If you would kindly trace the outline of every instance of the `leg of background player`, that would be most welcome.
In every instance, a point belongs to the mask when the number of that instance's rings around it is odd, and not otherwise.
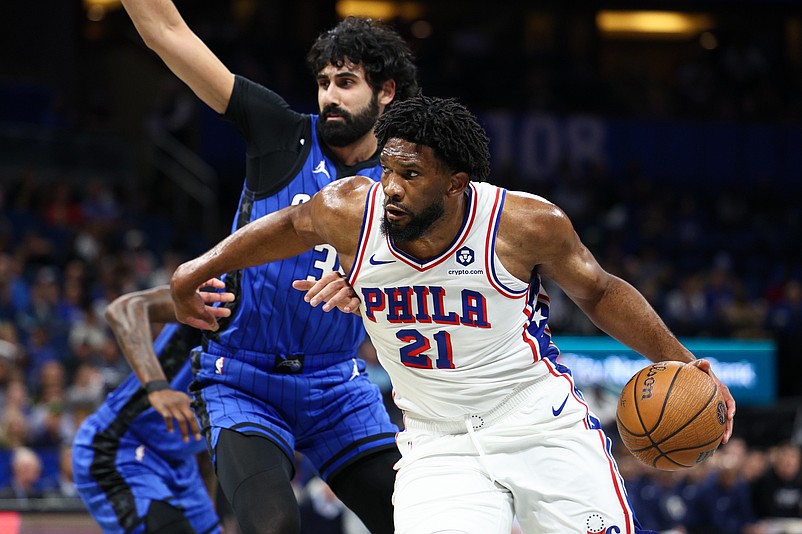
[[[329,485],[340,500],[360,518],[372,534],[390,534],[394,533],[392,499],[395,477],[394,465],[401,457],[399,451],[395,448],[383,450],[365,457],[344,469],[331,480]]]
[[[197,534],[182,511],[163,501],[153,501],[148,509],[147,515],[145,519],[146,530],[147,534]]]
[[[292,463],[282,451],[268,439],[256,436],[246,436],[233,431],[223,429],[220,434],[216,449],[217,474],[220,486],[234,511],[243,534],[290,534],[300,532],[300,515],[297,501],[290,482],[293,471]]]

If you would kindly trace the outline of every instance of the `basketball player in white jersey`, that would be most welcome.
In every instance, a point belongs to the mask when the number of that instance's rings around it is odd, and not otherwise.
[[[556,362],[559,351],[548,326],[549,301],[540,280],[548,276],[604,331],[654,362],[669,360],[692,362],[715,379],[727,404],[729,420],[724,442],[730,438],[736,403],[728,390],[712,373],[709,362],[696,359],[667,328],[641,294],[629,284],[603,270],[578,237],[564,211],[542,198],[481,183],[489,173],[488,140],[482,128],[466,108],[454,101],[418,96],[397,104],[380,118],[375,132],[383,148],[381,184],[359,177],[337,181],[319,192],[309,202],[273,213],[249,224],[200,257],[177,268],[171,283],[178,319],[197,327],[215,327],[195,290],[201,282],[225,272],[292,256],[324,242],[333,245],[359,299],[362,320],[393,383],[395,400],[405,415],[405,428],[396,439],[401,452],[394,495],[396,532],[404,534],[441,533],[509,534],[514,515],[527,533],[634,533],[643,531],[632,511],[607,438],[565,366]],[[344,298],[314,285],[306,296],[314,303]]]

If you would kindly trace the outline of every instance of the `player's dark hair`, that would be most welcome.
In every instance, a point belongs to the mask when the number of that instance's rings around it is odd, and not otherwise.
[[[340,69],[348,60],[363,67],[369,84],[376,92],[387,80],[394,80],[396,84],[395,101],[403,100],[418,93],[417,70],[412,54],[406,43],[398,33],[379,21],[357,17],[347,17],[333,28],[318,37],[307,55],[307,65],[315,76],[330,63]]]
[[[454,99],[445,99],[418,95],[396,104],[379,117],[375,130],[379,145],[383,146],[389,138],[399,138],[413,143],[425,145],[432,148],[437,158],[453,170],[459,172],[466,171],[473,180],[484,181],[490,173],[489,140],[485,131],[471,112]]]

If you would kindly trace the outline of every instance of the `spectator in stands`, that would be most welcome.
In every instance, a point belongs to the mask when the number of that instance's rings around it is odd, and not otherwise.
[[[6,487],[0,488],[0,498],[11,498],[22,499],[39,498],[43,496],[40,486],[42,471],[42,461],[35,451],[27,447],[19,446],[14,449],[11,458],[11,468],[12,478],[10,482]]]
[[[110,391],[116,388],[130,373],[130,368],[126,363],[120,352],[119,347],[115,339],[109,338],[104,341],[100,351],[101,359],[99,369],[103,379],[106,391]]]
[[[712,472],[700,485],[695,499],[686,502],[688,509],[685,524],[690,534],[746,534],[753,531],[758,532],[757,519],[752,508],[750,487],[741,474],[741,467],[737,455],[718,454],[708,461],[713,463],[715,468]]]
[[[4,403],[4,408],[0,416],[0,447],[11,448],[28,444],[29,438],[28,418],[31,412],[30,400],[27,385],[23,380],[17,378],[9,382],[5,388]]]
[[[39,376],[43,367],[50,362],[60,360],[59,351],[47,323],[38,323],[29,328],[27,341],[25,344],[25,352],[27,356],[26,367],[26,378],[34,391],[39,389]]]
[[[16,364],[18,351],[16,346],[12,343],[3,339],[0,333],[0,411],[1,413],[5,405],[5,393],[7,385],[15,375],[17,369]]]
[[[682,526],[688,507],[679,494],[681,488],[674,472],[662,471],[656,469],[646,468],[642,474],[633,481],[628,483],[628,493],[633,509],[637,510],[639,520],[650,528],[659,531],[686,532]]]
[[[46,497],[79,498],[73,479],[72,454],[72,448],[68,445],[60,448],[59,453],[59,470],[49,482],[43,492]]]
[[[766,320],[766,307],[764,301],[759,298],[750,298],[746,288],[742,280],[736,280],[733,292],[733,299],[721,310],[726,327],[726,336],[736,338],[765,338],[769,335],[764,327]]]
[[[798,355],[802,353],[802,282],[793,278],[786,281],[783,285],[781,298],[770,305],[767,318],[767,326],[774,334],[777,342],[779,359],[778,364],[780,369],[786,369]],[[782,395],[802,395],[802,384],[794,372],[779,373],[778,389]]]
[[[8,449],[28,445],[30,441],[30,430],[26,417],[21,410],[11,407],[7,407],[0,418],[0,446]]]
[[[66,401],[71,406],[84,405],[88,407],[90,411],[94,411],[103,401],[105,394],[103,376],[99,368],[89,363],[83,363],[77,369],[74,376],[73,381],[68,387],[66,393]]]
[[[19,312],[28,306],[30,287],[21,275],[22,268],[21,263],[13,254],[4,252],[0,254],[0,321],[9,321],[14,319]]]
[[[802,453],[799,446],[789,443],[784,443],[772,449],[769,455],[770,466],[762,476],[753,482],[752,489],[756,514],[761,518],[802,518]]]
[[[66,397],[66,379],[63,363],[56,361],[50,361],[43,366],[40,375],[38,395],[29,420],[30,428],[30,445],[37,447],[58,447],[71,441],[75,431],[75,424],[71,413],[67,410]]]
[[[709,315],[703,290],[704,283],[702,272],[684,278],[679,282],[679,286],[668,292],[665,302],[665,307],[663,314],[668,324],[677,335],[691,335],[694,330],[707,323]]]
[[[752,488],[753,501],[753,505],[755,504],[755,491],[753,485],[760,477],[764,475],[768,468],[768,455],[764,450],[755,448],[750,448],[747,452],[741,469],[743,477]],[[757,515],[758,515],[757,506],[753,506]]]

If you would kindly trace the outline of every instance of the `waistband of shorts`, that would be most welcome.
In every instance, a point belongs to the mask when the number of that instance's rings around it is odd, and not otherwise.
[[[453,433],[464,433],[468,432],[466,421],[470,420],[473,429],[478,430],[493,425],[532,397],[536,392],[537,385],[549,377],[548,373],[526,383],[516,387],[514,391],[492,409],[487,412],[479,414],[466,414],[460,419],[451,419],[437,420],[418,417],[405,412],[404,417],[405,425],[412,429],[417,429]]]
[[[290,354],[266,353],[242,349],[234,349],[209,340],[204,347],[204,352],[214,356],[220,356],[246,362],[257,365],[262,368],[268,370],[274,369],[286,362],[299,361],[302,369],[301,373],[325,369],[343,362],[350,362],[357,359],[356,350],[350,351],[327,353],[298,353]]]

